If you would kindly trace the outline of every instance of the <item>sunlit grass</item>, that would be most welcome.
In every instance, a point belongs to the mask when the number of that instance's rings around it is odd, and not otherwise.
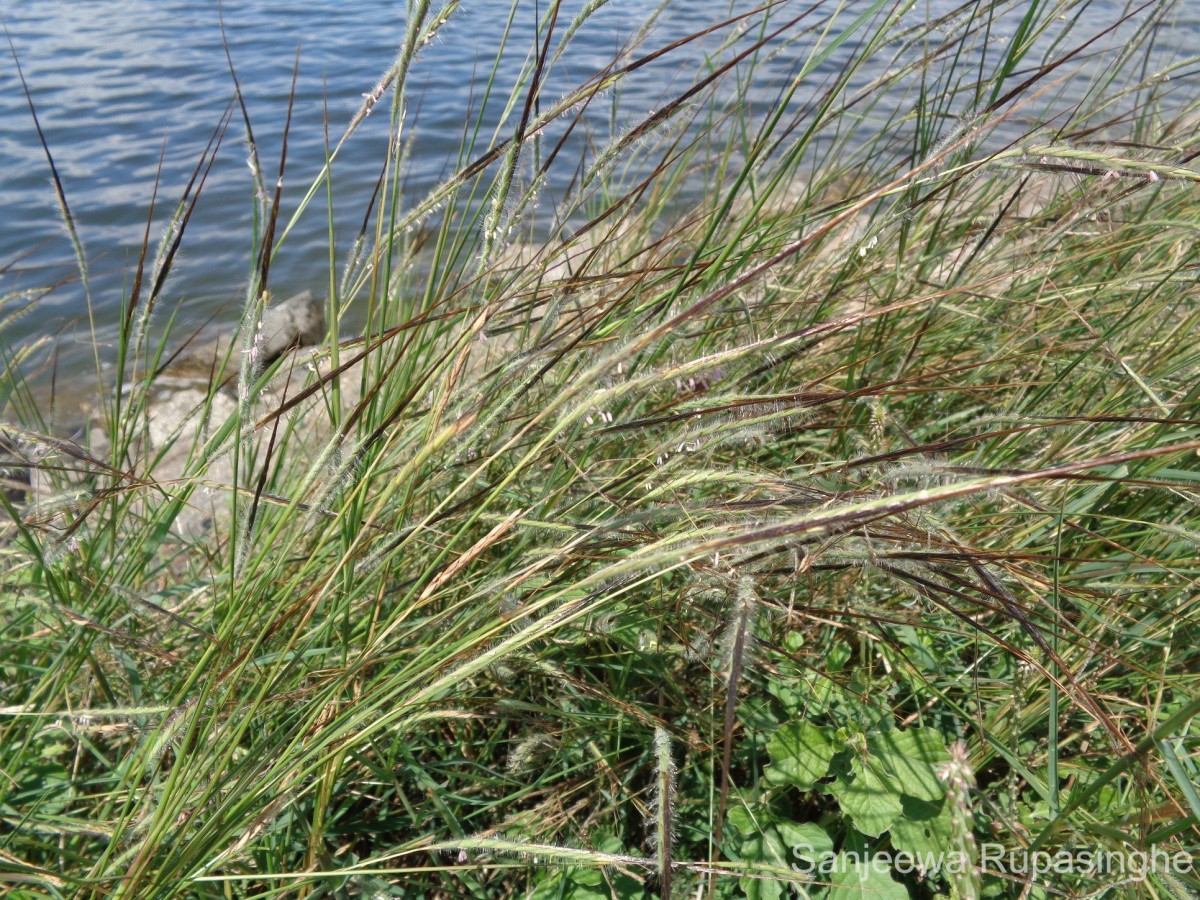
[[[1101,30],[1080,3],[972,5],[932,23],[913,4],[769,5],[667,48],[649,31],[610,67],[561,98],[535,95],[585,20],[543,3],[541,41],[513,86],[494,73],[478,89],[506,109],[493,135],[480,108],[465,110],[460,157],[428,197],[406,195],[408,79],[442,49],[428,39],[459,6],[413,2],[397,60],[370,96],[393,138],[375,202],[348,257],[330,253],[330,341],[319,353],[260,366],[253,334],[290,227],[263,182],[241,344],[227,359],[231,388],[211,387],[185,436],[183,476],[158,478],[172,449],[149,440],[147,422],[168,345],[143,325],[162,290],[212,153],[215,139],[160,246],[139,264],[122,323],[119,374],[88,447],[42,435],[28,403],[8,409],[17,467],[37,468],[38,496],[7,500],[0,715],[0,866],[18,890],[61,896],[643,896],[842,896],[851,888],[796,871],[794,845],[819,833],[843,852],[902,850],[923,821],[946,852],[998,842],[1007,848],[1195,853],[1199,812],[1192,720],[1200,708],[1195,640],[1200,419],[1194,142],[1182,94],[1140,66],[1160,3],[1135,15],[1088,90],[1062,79]],[[932,729],[955,754],[937,820],[911,805],[876,835],[844,784],[891,736]],[[652,112],[606,136],[589,110],[625,79],[704,40],[711,57]],[[1196,876],[1164,869],[1144,879],[1055,872],[1033,880],[1068,895],[1190,896]],[[844,742],[811,787],[781,778],[780,727],[803,722]],[[898,872],[857,888],[860,896],[951,895],[951,878]],[[952,879],[959,896],[1018,896],[1022,876]],[[182,512],[215,496],[227,509],[209,534],[180,534]],[[296,215],[325,215],[337,192],[319,180]],[[863,83],[865,57],[895,57],[882,82]],[[359,310],[367,332],[348,340],[336,322]],[[9,365],[6,389],[21,398],[19,366]]]

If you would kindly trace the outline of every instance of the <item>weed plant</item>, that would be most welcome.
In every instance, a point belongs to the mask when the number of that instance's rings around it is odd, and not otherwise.
[[[255,332],[290,231],[274,183],[288,159],[269,160],[239,102],[218,126],[160,241],[149,232],[123,308],[117,364],[91,431],[73,439],[47,434],[15,348],[5,359],[10,473],[32,472],[36,491],[8,490],[0,617],[0,875],[14,897],[165,897],[1193,897],[1200,885],[1189,865],[1198,842],[1200,324],[1194,59],[1157,72],[1153,45],[1182,5],[1152,2],[1109,15],[1092,2],[968,3],[936,20],[910,0],[746,4],[670,43],[648,22],[606,66],[561,94],[545,90],[603,3],[513,3],[513,21],[538,15],[538,38],[512,85],[485,67],[447,175],[425,196],[408,191],[413,80],[445,50],[431,39],[464,10],[412,0],[397,57],[329,155],[296,216],[329,216],[329,339],[320,353],[259,365]],[[248,137],[258,205],[240,344],[172,440],[149,437],[157,385],[177,343],[153,320],[214,154],[234,152],[236,131]],[[357,137],[372,106],[392,134],[375,198],[349,254],[333,250],[338,148]],[[621,87],[676,60],[692,61],[656,109],[625,120]],[[178,526],[189,508],[215,501],[220,511],[200,535]],[[86,255],[56,176],[56,189],[87,290]]]

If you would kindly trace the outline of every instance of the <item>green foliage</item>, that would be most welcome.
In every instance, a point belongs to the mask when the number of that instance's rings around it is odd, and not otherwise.
[[[380,190],[350,248],[330,230],[330,333],[321,351],[257,367],[254,328],[290,246],[278,203],[261,190],[241,336],[171,435],[155,426],[169,346],[148,328],[197,195],[191,185],[125,304],[110,383],[83,446],[48,435],[18,351],[5,370],[5,446],[39,481],[34,497],[8,499],[0,584],[0,877],[50,896],[97,897],[882,897],[1056,895],[1190,896],[1200,883],[1193,872],[980,871],[989,842],[1034,853],[1197,853],[1197,776],[1200,385],[1195,111],[1146,61],[1174,3],[1151,4],[1121,23],[1091,23],[1087,4],[973,4],[934,20],[918,4],[771,4],[672,40],[647,26],[608,64],[581,75],[564,64],[600,2],[577,13],[544,3],[538,47],[509,84],[497,63],[464,113],[461,151],[426,197],[407,196],[408,149],[421,124],[408,78],[436,60],[435,34],[462,9],[413,1],[397,57],[341,141],[387,126]],[[337,144],[294,214],[336,201]],[[623,89],[642,77],[663,102],[624,121]],[[968,860],[968,872],[899,864],[950,852]],[[350,338],[337,327],[352,311],[367,328]],[[1104,64],[1081,75],[1080,55]],[[865,63],[891,60],[878,79]]]
[[[768,743],[771,764],[766,773],[768,779],[789,784],[802,790],[810,790],[829,770],[830,763],[844,742],[843,736],[835,734],[831,728],[820,728],[807,722],[792,722],[782,726],[773,733]]]
[[[892,849],[910,860],[931,860],[945,855],[953,836],[941,771],[949,760],[941,733],[933,729],[887,730],[834,729],[796,720],[781,723],[766,743],[771,762],[765,770],[765,783],[786,787],[770,790],[759,806],[734,808],[729,820],[741,836],[741,857],[770,864],[800,859],[799,872],[814,873],[830,885],[829,897],[844,897],[851,890],[881,890],[887,895],[908,896],[881,865],[868,859],[874,846],[866,841],[887,834]],[[790,821],[770,811],[787,801],[790,790],[812,793],[830,813],[822,818],[825,828]],[[858,843],[861,853],[833,852],[845,842]]]

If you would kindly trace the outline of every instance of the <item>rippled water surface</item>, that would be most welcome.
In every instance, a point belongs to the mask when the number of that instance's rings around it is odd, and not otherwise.
[[[96,333],[111,336],[136,263],[160,157],[162,176],[152,246],[232,98],[232,84],[214,3],[95,0],[85,3],[40,1],[3,4],[3,15],[84,242],[90,270]],[[228,40],[267,172],[276,169],[297,47],[299,71],[283,215],[289,215],[324,163],[324,108],[335,141],[369,90],[394,59],[403,33],[404,4],[360,0],[318,5],[255,0],[227,0],[223,7]],[[68,373],[85,367],[91,356],[86,304],[52,191],[47,166],[11,60],[0,67],[0,262],[4,294],[63,283],[38,301],[24,317],[6,324],[2,340],[11,348],[44,335],[60,335],[60,367]],[[234,319],[249,275],[254,200],[240,115],[230,125],[186,234],[181,258],[166,294],[184,323]],[[405,190],[421,193],[453,164],[468,107],[476,103],[511,8],[507,0],[474,0],[465,4],[415,66],[410,125],[416,138]],[[381,108],[348,144],[334,173],[335,223],[340,251],[358,229],[379,172],[387,137],[387,112]],[[603,67],[654,6],[641,0],[613,0],[584,30],[552,78],[547,96],[556,96]],[[277,296],[310,287],[321,294],[328,279],[328,224],[322,191],[286,244],[271,278]],[[620,94],[622,116],[648,110],[684,88],[713,40],[629,79]],[[645,46],[658,47],[747,4],[694,0],[671,4]],[[514,25],[513,52],[503,57],[497,84],[506,94],[532,35],[533,2],[522,5]],[[1197,23],[1185,15],[1157,38],[1156,65],[1166,65],[1196,43]],[[1123,5],[1094,3],[1085,16],[1113,21]],[[940,0],[921,5],[912,15],[944,14],[958,5]],[[890,62],[883,54],[863,71],[862,80],[882,74]],[[773,62],[784,79],[796,61],[785,56]],[[563,5],[564,22],[584,4],[574,0]],[[597,129],[606,127],[607,110],[597,110]],[[870,4],[851,0],[850,11]],[[1096,50],[1113,51],[1112,40]]]

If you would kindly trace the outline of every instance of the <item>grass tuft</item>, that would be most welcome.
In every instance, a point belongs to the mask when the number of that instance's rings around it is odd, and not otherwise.
[[[512,3],[504,41],[481,66],[454,157],[427,191],[411,180],[423,75],[464,33],[460,4],[412,3],[397,55],[344,128],[325,120],[324,170],[284,219],[285,139],[271,196],[240,88],[235,96],[251,147],[255,209],[239,338],[200,387],[167,387],[179,339],[153,317],[235,107],[231,104],[185,186],[156,185],[180,196],[156,247],[148,226],[103,401],[75,440],[48,434],[33,394],[32,349],[5,352],[0,610],[0,875],[20,896],[784,897],[1190,896],[1200,889],[1197,790],[1200,377],[1194,61],[1156,71],[1156,42],[1182,4],[1148,3],[1101,22],[1084,2],[966,4],[937,19],[912,2],[765,3],[680,32],[665,6],[589,73],[571,65],[608,4]],[[287,258],[291,229],[325,198],[330,237],[326,341],[269,362],[257,353],[270,276]],[[340,147],[386,127],[377,188],[354,235],[334,233]],[[1017,870],[996,863],[995,846],[1009,859],[1072,859],[1072,866]],[[0,292],[4,316],[21,314],[31,297]],[[650,84],[658,99],[649,111],[622,99]]]

